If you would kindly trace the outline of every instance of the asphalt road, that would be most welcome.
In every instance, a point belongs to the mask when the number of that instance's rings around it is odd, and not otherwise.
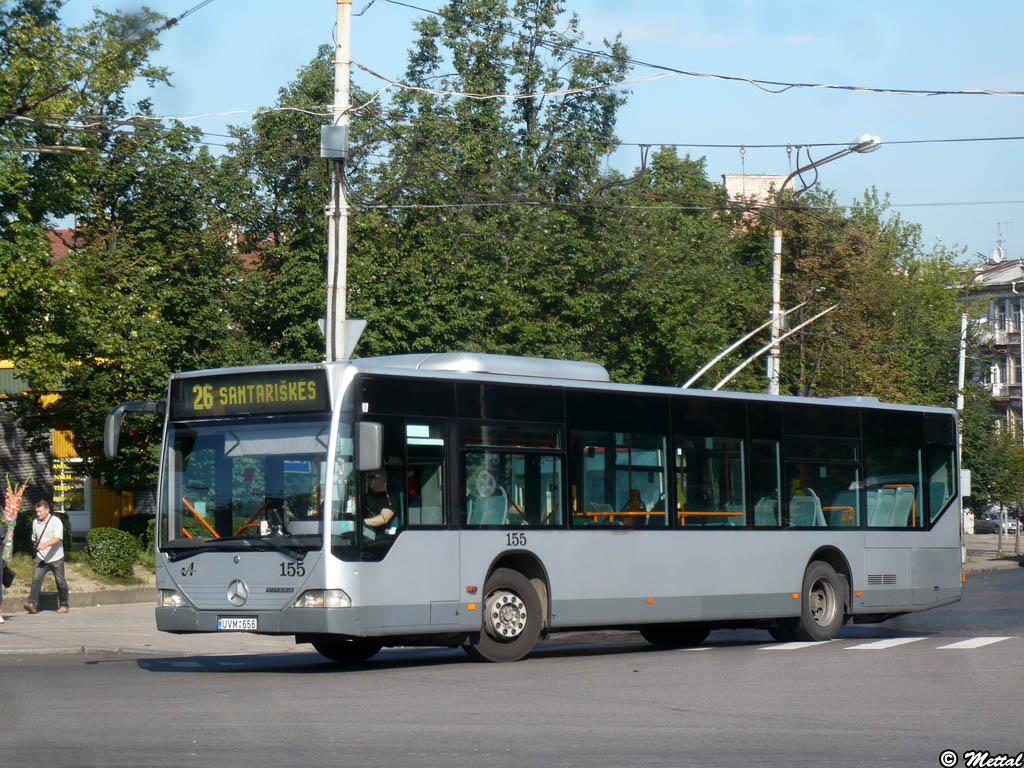
[[[876,625],[846,626],[837,640],[823,644],[777,644],[760,631],[716,631],[699,650],[656,651],[630,632],[555,637],[520,664],[473,664],[457,649],[391,649],[358,668],[341,668],[310,652],[239,655],[34,654],[0,656],[0,766],[310,766],[762,766],[937,766],[943,749],[953,750],[960,766],[969,750],[1016,756],[1024,747],[1020,713],[1024,660],[1024,569],[976,575],[967,582],[962,603]]]

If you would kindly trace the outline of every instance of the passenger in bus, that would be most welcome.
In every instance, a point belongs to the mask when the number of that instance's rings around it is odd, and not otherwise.
[[[385,470],[379,470],[368,474],[368,488],[364,495],[363,516],[363,523],[371,528],[382,529],[386,527],[395,516],[394,506],[388,492],[387,477]]]

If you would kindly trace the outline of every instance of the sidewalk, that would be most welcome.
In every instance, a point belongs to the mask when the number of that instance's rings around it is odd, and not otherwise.
[[[972,573],[1018,568],[1024,560],[1024,556],[1014,556],[1014,536],[1003,536],[1002,545],[1003,558],[997,557],[997,548],[998,538],[997,534],[965,534],[964,538],[966,547],[967,559],[965,570],[969,577]],[[1021,546],[1024,553],[1024,536],[1022,536]]]
[[[151,595],[147,602],[97,605],[85,608],[72,607],[68,614],[58,614],[52,610],[44,610],[35,615],[26,614],[19,605],[4,601],[4,623],[0,625],[0,668],[27,654],[104,652],[167,655],[201,655],[272,654],[313,651],[311,645],[296,645],[292,636],[276,637],[237,632],[218,634],[173,635],[156,630],[154,614],[155,603]]]
[[[40,653],[79,653],[94,652],[141,653],[161,655],[207,655],[309,653],[313,648],[309,645],[296,645],[293,638],[256,635],[241,632],[176,635],[160,632],[156,629],[154,616],[155,594],[151,587],[71,593],[71,611],[67,614],[56,614],[56,593],[44,593],[39,614],[30,616],[21,609],[24,595],[5,594],[4,607],[5,622],[0,625],[0,667],[22,655]],[[1022,558],[1011,556],[1000,558],[996,556],[997,535],[992,534],[966,536],[967,561],[964,568],[968,575],[996,570],[1019,569]],[[1003,537],[1003,552],[1013,553],[1012,537]]]

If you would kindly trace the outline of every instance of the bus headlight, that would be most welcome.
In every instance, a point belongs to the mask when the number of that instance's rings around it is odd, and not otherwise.
[[[351,598],[341,589],[328,589],[326,590],[309,590],[300,595],[294,603],[295,607],[302,608],[347,608],[352,606]]]
[[[158,605],[162,607],[184,607],[188,605],[187,601],[181,593],[173,589],[159,589]]]

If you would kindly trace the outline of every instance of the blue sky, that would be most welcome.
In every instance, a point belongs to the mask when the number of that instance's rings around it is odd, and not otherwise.
[[[567,9],[578,14],[590,44],[620,32],[634,59],[689,71],[775,81],[836,84],[889,89],[1024,90],[1024,63],[1018,38],[1024,26],[1024,3],[992,0],[967,3],[948,0],[861,0],[857,3],[748,0],[566,0]],[[723,173],[788,173],[793,167],[784,147],[757,150],[751,145],[841,143],[871,132],[886,142],[1024,136],[1024,96],[916,96],[801,88],[774,95],[749,84],[683,75],[629,85],[630,99],[620,113],[618,135],[623,142],[746,145],[747,149],[680,148],[679,152],[707,158],[708,177],[717,181]],[[1024,257],[1024,140],[886,145],[873,154],[848,156],[820,169],[820,182],[846,204],[874,185],[901,216],[922,226],[924,243],[966,249],[966,258],[992,250],[1001,229],[1008,258]],[[173,88],[158,88],[152,95],[157,115],[183,115],[253,109],[274,104],[278,88],[288,83],[322,43],[332,43],[335,0],[215,0],[161,35],[163,46],[154,59],[172,70]],[[410,22],[424,14],[383,0],[352,0],[355,13],[352,34],[352,60],[399,80],[413,36]],[[81,24],[94,5],[107,10],[129,10],[138,4],[69,0],[63,13],[67,24]],[[224,133],[226,123],[247,123],[248,113],[188,121],[213,134]],[[198,4],[198,0],[151,0],[149,7],[174,17]],[[611,165],[627,172],[639,163],[639,149],[626,147],[611,157]],[[379,81],[354,69],[355,83],[375,91]],[[410,4],[436,10],[442,0],[409,0]],[[631,78],[654,74],[657,70],[636,67]],[[811,150],[816,159],[832,149]]]

